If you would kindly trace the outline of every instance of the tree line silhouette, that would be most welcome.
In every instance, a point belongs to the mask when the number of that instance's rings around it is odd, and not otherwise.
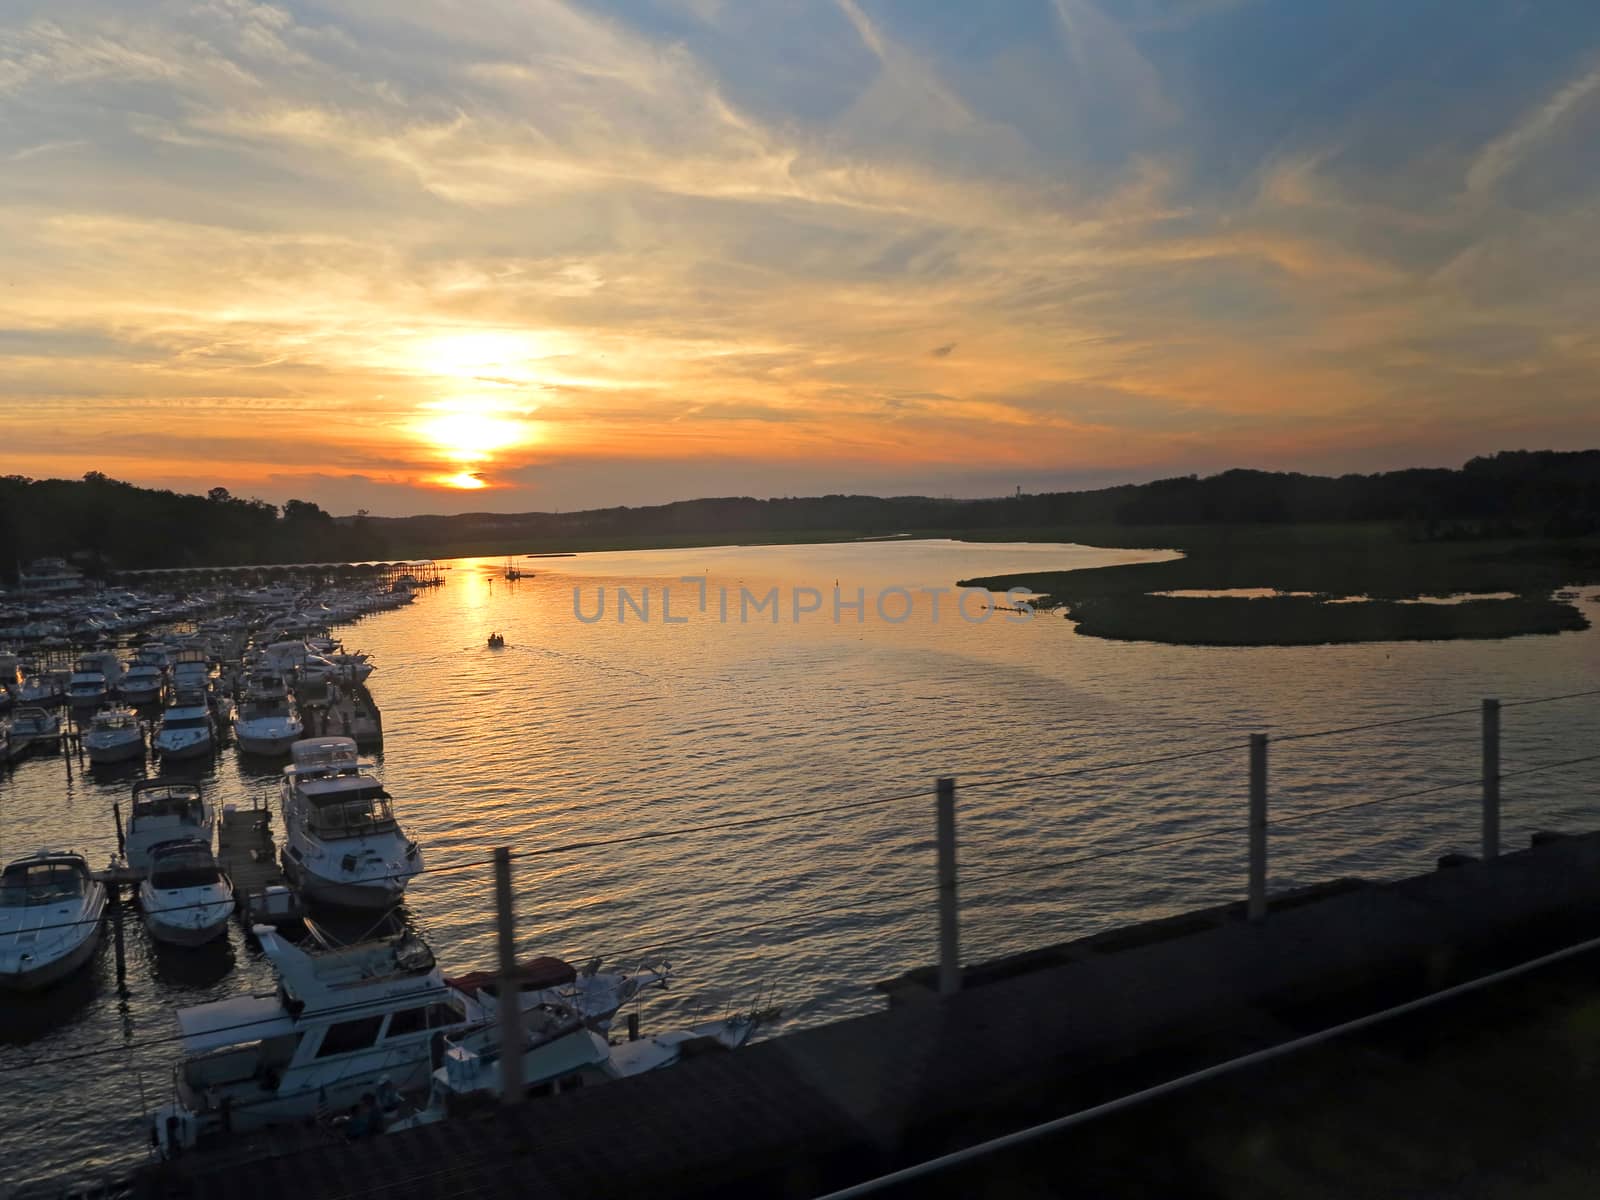
[[[1510,451],[1473,459],[1459,469],[1413,469],[1332,477],[1238,469],[1207,477],[1193,475],[1099,489],[982,499],[842,495],[768,499],[737,497],[579,511],[382,518],[364,513],[336,518],[310,501],[292,499],[283,505],[236,497],[220,486],[198,496],[140,487],[92,471],[77,481],[0,477],[0,573],[13,578],[17,565],[44,556],[76,557],[94,569],[328,562],[446,554],[471,544],[519,542],[529,550],[607,540],[819,533],[868,536],[896,533],[971,533],[987,530],[1041,531],[1078,526],[1394,522],[1417,541],[1512,537],[1573,537],[1600,533],[1600,450]]]

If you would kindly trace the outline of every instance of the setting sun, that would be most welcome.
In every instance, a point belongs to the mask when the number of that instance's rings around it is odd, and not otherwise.
[[[478,490],[488,487],[487,483],[481,476],[465,471],[452,475],[439,477],[437,481],[441,486],[462,490]]]

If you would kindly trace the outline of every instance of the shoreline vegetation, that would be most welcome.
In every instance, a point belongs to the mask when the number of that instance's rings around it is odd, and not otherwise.
[[[948,537],[968,541],[1060,542],[1107,548],[1173,550],[1182,556],[1167,561],[1077,570],[1009,573],[958,582],[999,591],[1024,586],[1075,621],[1083,635],[1181,644],[1260,645],[1510,636],[1587,628],[1588,620],[1556,589],[1600,585],[1600,451],[1509,451],[1469,461],[1460,469],[1417,469],[1335,477],[1242,470],[1091,490],[979,499],[850,496],[768,499],[737,497],[569,512],[491,513],[417,517],[331,516],[312,502],[239,499],[220,486],[201,496],[146,489],[90,471],[80,482],[0,476],[0,579],[13,578],[18,564],[49,556],[69,558],[93,576],[112,577],[123,571],[459,557],[553,557],[585,552]],[[1419,605],[1406,600],[1509,592],[1508,598]],[[1239,589],[1266,592],[1260,598],[1152,594]]]
[[[1554,592],[1600,583],[1600,537],[1412,541],[1404,525],[1374,522],[1357,524],[1223,525],[1177,526],[1142,530],[1133,545],[1122,535],[1118,548],[1176,549],[1184,556],[1167,561],[1069,571],[1018,572],[961,580],[961,586],[1025,587],[1039,596],[1038,607],[1061,610],[1087,636],[1193,645],[1256,646],[1505,637],[1582,630],[1590,623],[1580,610]],[[1276,593],[1262,596],[1166,596],[1164,592],[1223,592],[1247,589]],[[1083,529],[1073,541],[1106,546],[1107,530]],[[1487,593],[1511,593],[1505,598],[1471,598],[1452,603],[1415,603],[1422,599],[1481,596]]]

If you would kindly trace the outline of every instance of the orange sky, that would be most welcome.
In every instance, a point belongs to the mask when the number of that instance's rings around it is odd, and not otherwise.
[[[115,4],[66,0],[0,16],[0,430],[7,472],[72,476],[94,469],[137,482],[392,512],[571,508],[721,494],[796,494],[837,490],[993,494],[1245,465],[1337,470],[1448,462],[1500,448],[1593,444],[1597,347],[1593,138],[1600,133],[1600,32],[1589,8],[1557,5],[1537,32],[1495,1],[1420,28],[1408,1],[1377,10],[1307,2],[1296,21],[1255,0],[1043,0],[985,14],[972,5],[624,0],[594,5],[486,0],[466,22],[444,4]]]

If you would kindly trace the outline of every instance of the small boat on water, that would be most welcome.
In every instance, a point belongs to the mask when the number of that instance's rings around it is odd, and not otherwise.
[[[67,702],[76,711],[98,709],[109,700],[120,679],[121,669],[116,655],[111,652],[95,652],[79,658],[67,685]]]
[[[165,675],[160,667],[148,662],[135,662],[128,667],[118,684],[118,694],[125,703],[137,705],[156,703],[161,699],[165,684]]]
[[[196,839],[185,838],[151,845],[149,852],[149,870],[138,891],[144,925],[154,939],[179,946],[199,946],[223,934],[236,905],[231,881],[219,869],[209,845]]]
[[[112,763],[142,758],[145,751],[144,732],[134,709],[121,706],[108,706],[94,716],[89,728],[82,733],[82,743],[91,763]]]
[[[7,865],[0,875],[0,989],[31,990],[46,987],[76,970],[92,956],[98,944],[106,896],[104,886],[93,880],[81,854],[43,850]]]
[[[160,844],[182,839],[197,840],[208,847],[212,842],[215,817],[197,784],[157,778],[134,783],[124,838],[124,855],[130,868],[147,874],[150,870],[153,851]]]
[[[423,871],[423,860],[417,843],[407,838],[394,817],[390,796],[380,781],[363,769],[354,739],[345,737],[320,737],[297,742],[291,748],[292,764],[284,769],[281,798],[285,835],[283,862],[286,875],[308,898],[324,903],[357,908],[386,909],[398,903],[410,878]]]
[[[503,648],[505,645],[505,639],[499,632],[494,632],[489,635],[487,642],[488,648],[494,649]]]
[[[690,1057],[739,1049],[748,1042],[763,1017],[759,1013],[741,1014],[638,1040],[612,1042],[585,1022],[572,1023],[572,1010],[566,1006],[546,1004],[523,1014],[522,1084],[531,1096],[595,1085],[668,1068]],[[413,1114],[401,1117],[384,1127],[389,1133],[441,1121],[470,1098],[498,1098],[502,1093],[500,1065],[500,1025],[494,1021],[475,1024],[444,1035],[443,1064],[433,1071],[428,1102]]]
[[[57,672],[37,672],[28,674],[16,688],[15,701],[18,706],[59,707],[66,699],[66,683]]]
[[[297,707],[287,694],[287,690],[268,689],[258,686],[262,677],[253,677],[234,715],[234,734],[240,750],[245,753],[271,757],[281,757],[303,736],[304,728]],[[282,681],[280,677],[276,682],[282,688]]]
[[[179,760],[203,757],[211,753],[215,745],[215,735],[210,708],[204,696],[187,693],[180,695],[164,710],[160,725],[152,740],[152,748],[164,760]]]
[[[61,742],[61,720],[59,716],[42,708],[30,706],[15,708],[10,721],[10,734],[13,756],[19,756],[26,751],[39,750],[54,752],[59,750]]]

